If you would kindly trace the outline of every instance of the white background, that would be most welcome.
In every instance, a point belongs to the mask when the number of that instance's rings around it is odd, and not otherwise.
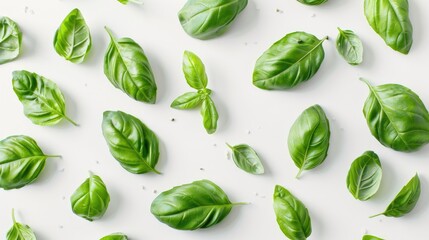
[[[11,209],[15,207],[18,221],[28,224],[34,229],[39,240],[97,239],[112,232],[123,231],[133,240],[151,239],[156,240],[286,239],[278,228],[272,208],[272,195],[275,184],[283,185],[304,202],[311,214],[313,230],[310,240],[357,240],[366,232],[391,240],[428,240],[427,225],[429,221],[428,164],[429,146],[414,153],[399,153],[381,146],[371,135],[362,113],[362,108],[369,89],[357,78],[366,77],[375,84],[400,83],[414,90],[429,105],[428,70],[429,38],[427,29],[429,2],[424,0],[410,0],[410,12],[415,31],[413,47],[409,55],[402,55],[387,47],[366,22],[363,12],[363,0],[332,0],[319,7],[304,6],[293,0],[249,0],[248,6],[224,36],[204,42],[185,35],[177,18],[177,13],[186,1],[156,0],[145,0],[142,6],[132,4],[124,6],[114,0],[73,1],[43,0],[0,0],[0,15],[8,16],[19,24],[23,33],[23,53],[17,60],[0,66],[0,138],[18,134],[28,135],[36,139],[46,154],[62,154],[63,159],[50,159],[37,182],[18,190],[0,191],[0,233],[3,237],[12,223],[10,216]],[[331,38],[323,44],[327,56],[321,68],[313,79],[290,91],[266,91],[253,87],[251,77],[255,61],[270,45],[288,33],[299,30],[309,32],[321,38],[327,35]],[[174,230],[156,220],[150,213],[150,204],[159,193],[172,187],[200,179],[210,179],[224,189],[232,201],[246,201],[252,204],[235,208],[223,222],[209,229],[190,232]],[[110,154],[101,132],[102,113],[106,110],[121,110],[137,116],[159,135],[161,143],[161,156],[157,167],[163,174],[132,175],[123,169]],[[144,48],[154,70],[159,91],[156,105],[150,105],[134,101],[111,85],[103,73],[103,58],[109,39],[103,28],[106,24],[117,37],[131,37]],[[81,125],[77,128],[65,122],[53,127],[34,126],[23,114],[21,104],[14,94],[11,84],[11,71],[22,69],[36,72],[56,82],[65,94],[68,115]],[[300,180],[294,179],[297,169],[289,157],[286,142],[289,129],[296,117],[306,108],[317,103],[324,107],[331,124],[331,145],[326,163],[311,171],[305,172]],[[210,87],[220,115],[218,131],[213,135],[206,134],[198,111],[178,111],[168,107],[175,97],[190,90],[181,71],[182,53],[187,49],[199,54],[206,66]],[[93,48],[87,61],[79,65],[68,62],[57,55],[52,45],[54,33],[65,16],[76,6],[81,10],[90,28],[93,39]],[[344,184],[351,161],[367,150],[373,150],[379,154],[384,170],[381,188],[374,198],[366,202],[355,201]],[[100,220],[91,223],[73,214],[70,207],[69,196],[88,176],[89,169],[101,176],[105,182],[111,195],[111,203],[105,216]],[[422,195],[413,213],[398,219],[382,217],[370,220],[368,216],[383,211],[401,188],[418,171],[422,181]],[[246,143],[254,147],[263,159],[266,169],[266,175],[254,176],[241,171],[227,157],[226,141],[231,144]],[[354,30],[362,39],[365,47],[364,63],[357,67],[349,66],[337,53],[334,45],[338,27]]]

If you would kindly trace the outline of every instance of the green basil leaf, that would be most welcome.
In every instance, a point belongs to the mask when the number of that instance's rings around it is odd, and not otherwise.
[[[306,5],[319,5],[324,3],[328,1],[326,0],[297,0],[297,1]]]
[[[232,150],[233,154],[233,160],[237,167],[249,173],[259,175],[264,173],[264,167],[258,155],[253,148],[246,144],[243,144],[232,146],[228,144],[226,145]]]
[[[322,108],[318,105],[314,105],[314,106],[307,108],[297,119],[291,127],[288,138],[288,146],[291,158],[299,169],[299,171],[296,177],[298,178],[303,171],[312,169],[322,164],[326,158],[329,147],[330,131],[329,121],[326,116]]]
[[[108,28],[106,26],[106,30],[110,37],[111,41],[105,55],[104,62],[104,73],[112,84],[119,89],[135,100],[152,104],[156,102],[157,88],[154,76],[149,62],[142,48],[133,40],[129,38],[124,38],[116,39]]]
[[[311,219],[308,210],[302,202],[294,196],[286,189],[282,186],[276,185],[273,197],[274,203],[274,210],[276,215],[276,219],[279,226],[285,236],[292,240],[306,240],[311,234],[312,230],[311,223]]]
[[[0,141],[0,187],[6,190],[20,188],[35,181],[44,168],[47,158],[54,157],[61,157],[57,155],[45,155],[35,141],[35,140],[27,136],[19,135],[21,136],[11,136]]]
[[[178,17],[182,26],[186,33],[195,38],[201,39],[203,40],[213,38],[223,34],[229,27],[234,20],[245,8],[247,6],[248,0],[188,0],[187,2],[179,12]]]
[[[382,167],[379,158],[375,152],[371,151],[367,151],[353,162],[348,173],[347,180],[347,186],[350,192],[356,199],[364,201],[370,199],[378,190],[381,182],[382,176]]]
[[[207,86],[208,79],[206,74],[205,67],[203,63],[199,57],[193,53],[188,51],[185,51],[183,57],[183,70],[185,77],[186,80],[189,86],[193,88],[198,90],[206,88]]]
[[[142,4],[143,4],[143,2],[139,0],[119,0],[117,1],[125,5],[129,3]]]
[[[396,84],[387,84],[376,86],[372,86],[368,81],[361,79],[369,86],[370,93],[364,105],[363,112],[373,136],[382,144],[395,150],[405,152],[415,151],[429,142],[429,114],[425,106],[417,94],[402,85]]]
[[[362,239],[363,240],[383,240],[383,239],[370,235],[364,235]]]
[[[339,28],[338,29],[339,33],[337,37],[336,43],[336,47],[338,52],[349,64],[354,65],[358,65],[362,63],[363,59],[363,45],[359,37],[353,31],[349,30],[343,30]]]
[[[413,41],[413,28],[409,16],[409,11],[408,0],[365,0],[364,5],[364,9],[367,20],[375,32],[383,38],[386,44],[396,51],[406,54],[410,51]]]
[[[101,240],[128,240],[128,238],[125,234],[121,233],[113,233],[115,234],[111,234],[100,239]]]
[[[308,80],[314,76],[322,64],[324,57],[324,50],[322,44],[327,38],[320,40],[313,35],[303,32],[294,32],[287,35],[275,43],[259,57],[256,63],[253,74],[253,84],[259,88],[268,90],[285,89],[289,89],[294,87],[300,83]]]
[[[0,64],[2,64],[13,60],[17,58],[21,52],[22,38],[22,33],[18,25],[14,21],[7,17],[0,17]]]
[[[22,224],[16,221],[14,213],[14,210],[12,210],[12,213],[13,225],[7,233],[6,238],[6,240],[36,240],[36,237],[32,229],[27,225]]]
[[[89,27],[87,25],[79,9],[76,8],[69,13],[63,21],[58,29],[55,34],[54,41],[54,47],[57,53],[65,59],[74,63],[81,63],[85,58],[91,49],[92,43]]]
[[[177,109],[192,109],[198,107],[202,103],[204,99],[202,94],[197,93],[193,92],[188,92],[178,97],[172,102],[171,107]]]
[[[208,228],[222,221],[230,212],[233,206],[244,204],[242,203],[231,203],[224,191],[219,186],[208,180],[202,180],[175,187],[160,194],[151,204],[151,212],[160,222],[164,223],[173,228],[181,230],[193,230],[201,228]]]
[[[24,114],[35,124],[45,126],[55,125],[64,119],[76,126],[78,125],[65,114],[66,109],[64,97],[62,93],[56,84],[50,80],[40,75],[23,70],[19,71],[14,71],[12,82],[14,91],[24,107]]]
[[[214,103],[210,97],[211,96],[207,96],[202,103],[201,110],[201,114],[203,118],[203,124],[208,134],[213,134],[217,129],[217,122],[219,118],[219,116],[216,108]]]
[[[106,111],[103,115],[102,131],[111,153],[114,158],[120,163],[123,168],[132,173],[138,174],[150,172],[154,172],[160,174],[155,168],[159,158],[159,142],[157,136],[141,121],[136,117],[120,111]]]
[[[86,179],[75,191],[70,198],[72,210],[75,214],[90,221],[96,220],[101,218],[105,213],[109,205],[110,201],[110,196],[104,183],[100,177],[91,173],[89,178]]]
[[[412,211],[416,205],[419,199],[421,191],[421,187],[420,180],[417,174],[401,189],[401,190],[396,196],[383,213],[378,214],[370,217],[375,217],[380,215],[384,215],[388,217],[401,217]]]

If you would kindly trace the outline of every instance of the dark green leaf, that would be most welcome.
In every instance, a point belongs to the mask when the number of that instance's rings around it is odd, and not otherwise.
[[[155,168],[159,158],[159,144],[157,136],[143,123],[135,117],[126,113],[119,111],[106,111],[103,115],[103,119],[102,128],[104,137],[109,147],[112,156],[121,164],[123,168],[132,173],[137,174],[151,172],[159,173]]]
[[[182,66],[186,81],[187,81],[188,85],[197,90],[203,89],[207,87],[208,78],[207,77],[204,64],[203,63],[199,57],[193,53],[188,51],[185,51],[183,57],[183,62]]]
[[[364,7],[365,15],[373,30],[383,38],[387,45],[391,47],[391,48],[404,54],[408,54],[411,48],[413,41],[413,28],[409,16],[409,11],[408,0],[365,0]]]
[[[329,147],[330,133],[330,129],[329,122],[322,108],[318,104],[306,109],[297,119],[291,127],[288,138],[288,146],[291,158],[299,169],[297,176],[297,179],[303,171],[312,169],[322,164],[326,158]]]
[[[362,239],[363,240],[383,240],[383,239],[370,235],[364,235]]]
[[[367,151],[353,162],[350,168],[347,178],[347,186],[351,194],[357,199],[364,201],[370,199],[378,190],[381,182],[382,176],[382,167],[377,154],[372,151]]]
[[[396,84],[387,84],[376,86],[372,86],[368,81],[361,79],[369,86],[370,93],[364,105],[363,112],[373,136],[382,144],[395,150],[405,152],[415,151],[429,142],[429,114],[425,106],[417,94],[402,85]]]
[[[128,240],[128,237],[125,235],[121,233],[116,233],[109,235],[102,238],[99,240]]]
[[[222,221],[230,212],[234,205],[239,205],[243,203],[231,203],[224,191],[219,186],[208,180],[202,180],[191,183],[175,187],[162,193],[152,202],[151,209],[152,214],[160,221],[168,225],[173,228],[181,230],[194,230],[200,228],[208,228]]]
[[[203,95],[198,93],[192,92],[188,92],[178,97],[172,102],[171,107],[177,109],[192,109],[198,107],[203,101]]]
[[[36,237],[34,233],[31,228],[27,225],[22,224],[16,221],[14,213],[14,210],[12,210],[12,213],[13,225],[7,233],[6,238],[6,240],[36,240]]]
[[[264,173],[264,167],[257,153],[249,145],[243,144],[232,146],[228,144],[226,145],[232,150],[233,154],[233,159],[236,166],[245,171],[249,173],[259,175]]]
[[[0,17],[0,64],[2,64],[11,61],[19,56],[21,50],[22,38],[22,34],[18,25],[14,21],[7,17]]]
[[[324,3],[328,1],[326,0],[297,0],[297,1],[306,5],[319,5]]]
[[[207,133],[212,134],[216,131],[217,127],[217,122],[219,118],[217,110],[214,103],[210,97],[211,96],[207,96],[202,103],[201,110],[201,114],[203,118],[203,124],[207,132]]]
[[[340,54],[349,64],[354,65],[358,65],[362,63],[363,59],[363,45],[360,39],[353,31],[349,30],[343,30],[339,28],[338,27],[339,33],[337,37],[336,44],[336,46],[337,50]]]
[[[129,38],[125,38],[115,39],[113,35],[106,26],[106,30],[110,37],[111,41],[105,55],[104,62],[104,73],[112,84],[117,88],[121,90],[130,97],[138,101],[149,103],[156,103],[157,87],[152,70],[148,60],[142,48],[133,40]]]
[[[96,220],[101,218],[105,213],[107,209],[110,202],[110,196],[104,183],[100,177],[91,173],[89,178],[86,179],[75,191],[72,195],[70,199],[73,212],[77,215],[90,221]]]
[[[208,39],[216,37],[224,33],[229,27],[233,21],[244,9],[247,6],[248,0],[188,0],[184,7],[179,11],[178,16],[182,26],[186,33],[195,38],[202,39]]]
[[[292,240],[306,240],[311,234],[312,230],[311,223],[311,219],[309,213],[307,209],[302,202],[295,197],[286,189],[281,186],[276,185],[273,198],[274,202],[274,210],[276,215],[276,219],[279,226],[285,236]]]

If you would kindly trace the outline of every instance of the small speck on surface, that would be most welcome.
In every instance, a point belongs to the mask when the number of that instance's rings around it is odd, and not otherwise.
[[[62,200],[65,200],[67,198],[64,196],[62,196]]]
[[[230,160],[231,159],[231,155],[229,151],[227,151],[226,154],[227,160]]]
[[[314,13],[310,16],[313,18],[317,17],[316,16],[316,14]]]
[[[247,130],[247,134],[251,134],[251,130]]]
[[[159,191],[155,190],[153,192],[154,194],[158,194],[156,193]]]
[[[62,229],[65,227],[63,225],[59,225],[59,228]]]
[[[174,122],[175,120],[175,118],[171,118],[171,120],[169,121]]]
[[[248,42],[245,42],[244,45],[247,46],[248,44]]]
[[[96,161],[96,164],[99,164],[99,161]]]
[[[57,171],[61,172],[64,172],[65,170],[66,169],[62,168]]]
[[[142,190],[145,190],[146,189],[145,186],[142,186]]]
[[[86,83],[83,85],[86,87],[89,85]]]
[[[259,196],[259,193],[255,193],[255,196]]]
[[[204,168],[200,168],[200,171],[204,171],[205,169]]]
[[[280,9],[276,9],[276,12],[281,14],[285,12],[284,11]]]
[[[212,145],[215,147],[218,145],[215,143]]]

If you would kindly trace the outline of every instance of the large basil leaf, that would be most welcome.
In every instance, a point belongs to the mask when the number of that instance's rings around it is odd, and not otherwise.
[[[292,240],[306,240],[311,234],[312,230],[311,223],[311,219],[308,210],[302,202],[294,196],[286,189],[282,186],[276,185],[273,197],[274,203],[274,210],[276,215],[276,219],[279,226],[285,236]]]
[[[259,88],[269,90],[293,88],[300,83],[308,80],[316,74],[322,63],[324,58],[324,50],[322,44],[327,38],[320,40],[313,35],[303,32],[294,32],[287,35],[275,43],[266,51],[259,58],[256,63],[253,74],[253,84]]]
[[[132,98],[138,101],[149,103],[156,103],[157,88],[154,76],[149,62],[143,50],[133,39],[125,38],[116,39],[108,28],[106,26],[106,30],[110,37],[111,41],[105,55],[104,62],[104,73],[112,84]]]
[[[45,126],[55,125],[64,119],[76,126],[78,125],[66,115],[66,109],[64,97],[62,93],[56,84],[50,80],[37,74],[23,70],[21,71],[14,71],[12,82],[14,91],[24,107],[24,114],[35,124]]]
[[[104,183],[100,177],[91,173],[89,178],[86,179],[75,191],[72,195],[70,199],[73,212],[77,215],[90,221],[92,221],[101,218],[105,213],[107,209],[110,202],[110,196]]]
[[[401,217],[412,211],[416,205],[419,199],[421,191],[421,187],[420,180],[417,174],[401,189],[401,190],[396,196],[383,213],[378,214],[370,217],[375,217],[380,215],[384,215],[388,217]]]
[[[367,20],[375,32],[381,36],[384,39],[385,43],[393,49],[407,55],[411,48],[413,41],[413,28],[409,16],[409,11],[408,0],[365,0],[364,9]]]
[[[249,173],[259,175],[264,173],[264,167],[258,155],[253,148],[246,144],[241,144],[233,146],[232,146],[228,144],[226,145],[232,150],[233,154],[233,160],[237,167]]]
[[[336,46],[337,50],[340,54],[349,64],[354,65],[358,65],[362,63],[363,59],[363,45],[360,39],[353,31],[349,30],[343,30],[339,28],[338,29],[339,33],[336,40]]]
[[[297,176],[297,179],[303,171],[312,169],[322,164],[326,158],[329,147],[330,133],[330,129],[329,122],[322,108],[318,105],[314,105],[314,106],[307,108],[297,119],[291,127],[288,138],[288,146],[291,158],[299,169]]]
[[[326,0],[297,0],[297,1],[306,5],[319,5],[324,3],[328,1]]]
[[[151,209],[152,214],[160,221],[168,225],[173,228],[181,230],[194,230],[200,228],[208,228],[222,221],[230,212],[234,205],[239,205],[243,203],[231,203],[224,191],[219,186],[208,180],[202,180],[175,187],[162,193],[152,202]]]
[[[119,233],[113,233],[115,234],[111,234],[100,239],[101,240],[128,240],[128,238],[125,234]]]
[[[178,12],[178,17],[182,26],[186,33],[195,38],[202,39],[208,39],[216,37],[224,33],[233,21],[244,9],[247,6],[248,0],[188,0],[182,9]]]
[[[363,112],[372,134],[380,143],[395,150],[405,152],[415,151],[429,142],[429,114],[425,106],[417,94],[402,85],[396,84],[387,84],[376,86],[372,86],[368,81],[361,79],[369,86],[370,93],[364,105]]]
[[[160,173],[155,169],[159,156],[159,144],[157,136],[143,123],[136,117],[120,111],[106,111],[103,115],[103,119],[102,128],[104,137],[109,147],[112,156],[121,164],[123,168],[132,173],[137,174],[151,172]]]
[[[203,118],[203,124],[208,134],[213,134],[217,129],[217,122],[219,118],[219,116],[216,108],[215,105],[210,96],[208,96],[203,100],[201,108],[201,114]]]
[[[6,238],[6,240],[36,240],[36,237],[32,229],[27,225],[22,224],[16,221],[14,213],[14,210],[12,210],[12,215],[13,225],[7,233]]]
[[[362,239],[363,240],[383,240],[383,239],[370,235],[364,235]]]
[[[202,94],[195,92],[188,92],[176,98],[172,103],[170,107],[177,109],[192,109],[198,107],[202,103],[204,99]]]
[[[0,64],[5,63],[17,58],[20,53],[21,49],[22,39],[22,33],[18,25],[14,21],[7,17],[0,17]]]
[[[86,23],[79,9],[76,8],[69,13],[63,21],[58,29],[55,34],[54,41],[54,47],[57,53],[65,59],[74,63],[80,63],[83,61],[90,50],[92,45],[92,42],[89,28]]]
[[[61,157],[57,155],[45,155],[35,141],[35,140],[27,136],[21,136],[11,136],[1,141],[0,142],[0,187],[6,190],[20,188],[35,181],[44,168],[47,158],[54,157]]]
[[[205,67],[203,63],[199,57],[193,53],[189,51],[185,51],[183,57],[183,61],[182,66],[185,77],[186,80],[189,86],[197,90],[204,89],[207,87],[208,79],[206,74]]]
[[[367,151],[353,162],[348,173],[347,180],[347,186],[351,194],[357,199],[364,201],[370,199],[378,190],[381,182],[382,176],[382,167],[379,158],[375,152],[371,151]]]

